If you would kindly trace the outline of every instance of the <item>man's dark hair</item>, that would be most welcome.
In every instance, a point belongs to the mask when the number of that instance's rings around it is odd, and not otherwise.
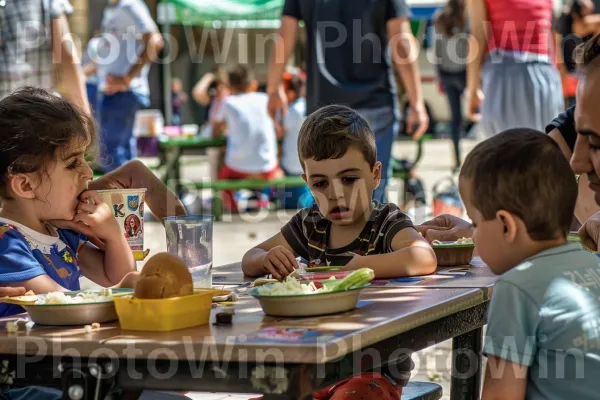
[[[533,240],[549,240],[566,236],[571,226],[577,195],[577,183],[569,164],[556,143],[548,136],[536,130],[524,128],[518,128],[501,132],[476,146],[468,155],[460,172],[460,176],[470,181],[472,205],[482,213],[484,220],[494,219],[498,210],[504,210],[516,215],[525,223],[528,233]]]
[[[298,150],[301,163],[304,165],[304,160],[309,159],[321,160],[341,158],[352,146],[360,151],[372,169],[375,165],[377,160],[377,153],[374,135],[367,121],[351,108],[340,105],[328,105],[317,110],[307,117],[300,130],[298,141]]]
[[[235,91],[239,92],[243,92],[247,91],[251,83],[254,78],[252,70],[246,66],[242,65],[237,65],[228,70],[227,77],[229,87]]]
[[[45,90],[26,86],[0,101],[0,197],[7,198],[7,184],[10,174],[44,172],[46,167],[64,153],[66,155],[70,146],[84,145],[91,157],[96,144],[96,133],[94,121],[85,113],[61,97],[52,94]]]
[[[585,73],[593,65],[595,65],[594,70],[600,66],[596,65],[596,61],[600,60],[600,40],[600,34],[596,34],[596,35],[589,37],[584,38],[584,42],[578,46],[575,51],[576,58],[578,66],[578,69]]]

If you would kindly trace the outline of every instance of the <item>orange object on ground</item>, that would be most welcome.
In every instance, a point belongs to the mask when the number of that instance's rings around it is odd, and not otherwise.
[[[402,391],[402,387],[393,385],[389,380],[379,373],[362,373],[362,374],[352,377],[314,393],[313,398],[317,400],[360,400],[364,399],[393,400],[400,400]],[[249,400],[259,400],[263,397],[259,397]]]

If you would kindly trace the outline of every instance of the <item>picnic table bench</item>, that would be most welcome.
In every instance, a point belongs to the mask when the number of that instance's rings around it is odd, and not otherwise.
[[[210,189],[212,193],[211,209],[216,221],[221,221],[223,212],[223,203],[219,195],[222,191],[229,190],[233,191],[242,189],[253,190],[259,190],[267,188],[283,189],[287,188],[304,186],[307,183],[299,176],[291,176],[267,181],[263,180],[244,179],[238,180],[222,180],[212,181],[209,179],[201,181],[189,182],[184,182],[181,187],[193,188],[199,190],[206,189]]]
[[[221,201],[214,201],[219,192],[225,190],[238,190],[243,189],[258,190],[270,187],[279,188],[304,186],[305,182],[299,177],[293,176],[270,181],[246,180],[225,180],[212,182],[208,180],[181,182],[181,156],[187,151],[226,146],[227,137],[213,138],[203,138],[198,136],[186,137],[170,137],[162,136],[159,140],[159,148],[161,152],[161,165],[165,165],[164,183],[176,193],[181,193],[182,188],[211,189],[213,194],[212,210],[217,220],[221,219],[223,210]],[[403,180],[405,189],[411,172],[392,160],[392,177]],[[421,159],[423,155],[423,144],[431,138],[431,134],[425,134],[416,142],[417,147],[414,159],[410,161],[411,165],[416,165]],[[413,141],[409,136],[400,135],[397,141]]]

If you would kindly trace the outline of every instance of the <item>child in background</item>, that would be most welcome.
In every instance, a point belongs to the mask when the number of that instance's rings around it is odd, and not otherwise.
[[[309,261],[309,266],[345,266],[346,271],[365,267],[373,269],[377,278],[386,278],[430,274],[436,270],[436,257],[428,242],[416,231],[409,217],[393,204],[381,204],[372,200],[373,192],[380,182],[381,163],[377,161],[375,138],[367,122],[353,110],[344,106],[332,105],[321,108],[309,116],[302,126],[298,142],[300,160],[303,167],[303,177],[309,185],[316,202],[315,206],[300,211],[274,236],[247,252],[242,259],[242,269],[247,276],[261,276],[269,273],[280,280],[298,268],[296,257],[300,256]],[[395,384],[379,373],[362,374],[312,395],[318,399],[351,399],[356,398],[399,399],[412,369],[410,356],[405,358],[396,369],[401,373],[386,373],[399,381]]]
[[[268,95],[255,92],[257,85],[250,70],[245,66],[239,65],[228,71],[228,82],[230,94],[224,101],[215,118],[216,122],[212,129],[219,131],[225,131],[228,138],[224,165],[218,175],[218,180],[237,179],[260,179],[269,180],[280,177],[282,173],[278,165],[277,150],[277,141],[273,122],[267,112]],[[232,192],[226,191],[223,195],[226,209],[237,213],[237,205],[232,196]]]
[[[298,145],[297,145],[300,129],[306,117],[306,104],[304,96],[304,78],[298,73],[288,73],[284,73],[283,84],[289,106],[288,111],[283,124],[283,140],[281,162],[281,167],[286,176],[300,176],[304,173],[298,155]],[[314,200],[307,185],[300,187],[285,188],[283,193],[277,193],[283,208],[288,209],[306,208],[311,206]]]
[[[488,313],[487,335],[484,350],[488,359],[482,399],[597,399],[600,368],[600,285],[594,280],[600,272],[598,257],[583,250],[579,243],[568,243],[567,238],[577,196],[577,183],[567,161],[554,141],[542,132],[521,128],[504,131],[479,144],[466,158],[459,177],[460,194],[475,228],[473,239],[480,255],[494,273],[501,275],[495,286]]]
[[[221,132],[215,130],[216,117],[226,97],[230,94],[225,73],[219,66],[214,65],[211,72],[206,73],[194,87],[192,91],[192,96],[196,102],[203,106],[207,107],[207,112],[205,116],[205,122],[200,129],[200,135],[205,138],[218,137],[225,133]],[[225,147],[211,147],[206,150],[210,166],[210,176],[213,181],[217,179],[218,174],[224,163],[224,159]]]
[[[183,85],[181,79],[177,78],[172,78],[172,126],[182,126],[181,114],[183,105],[187,102],[188,98],[186,93],[183,90]]]
[[[85,157],[95,143],[96,135],[93,121],[65,100],[40,89],[25,88],[0,101],[0,196],[2,203],[0,214],[0,284],[4,286],[20,286],[39,294],[54,291],[79,290],[79,276],[83,275],[101,286],[132,287],[137,279],[133,255],[110,208],[96,192],[87,190],[88,182],[94,177]],[[8,316],[24,311],[20,307],[3,303],[0,306],[0,316]],[[60,226],[68,229],[57,229],[54,225]],[[93,240],[98,246],[88,241]]]

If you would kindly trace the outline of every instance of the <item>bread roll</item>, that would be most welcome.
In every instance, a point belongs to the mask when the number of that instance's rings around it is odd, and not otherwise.
[[[134,297],[144,299],[157,299],[184,296],[193,294],[193,282],[192,277],[185,263],[178,257],[163,251],[151,257],[144,266],[140,275],[140,279],[135,288]]]

